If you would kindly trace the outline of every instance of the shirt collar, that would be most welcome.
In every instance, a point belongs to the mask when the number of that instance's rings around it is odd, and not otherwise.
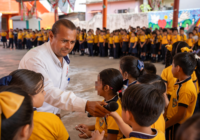
[[[148,134],[135,131],[132,131],[129,135],[130,139],[132,137],[144,139],[152,139],[157,136],[157,132],[158,133],[156,129],[152,129],[153,132],[155,132],[155,135],[152,135]]]
[[[47,42],[46,45],[49,48],[50,53],[54,61],[57,65],[61,66],[61,63],[60,60],[57,57],[53,51],[50,44],[50,41]],[[69,64],[70,63],[70,60],[69,59],[68,56],[63,57],[63,58],[65,61],[63,61],[63,66],[66,60],[67,63]],[[67,59],[68,59],[68,62]],[[68,63],[69,62],[69,63]]]
[[[129,80],[127,79],[123,81],[124,85],[126,85],[128,87],[137,83],[137,80],[129,84]]]
[[[175,84],[175,85],[182,84],[190,80],[191,78],[191,76],[189,77],[188,78],[184,80],[179,82],[177,79],[177,82]]]
[[[115,96],[111,99],[107,101],[104,102],[109,103],[111,102],[114,101],[116,102],[118,99],[118,95]]]

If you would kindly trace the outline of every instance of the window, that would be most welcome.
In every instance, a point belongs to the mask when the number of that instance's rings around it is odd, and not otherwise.
[[[120,9],[119,8],[118,13],[127,13],[128,11],[128,9]]]

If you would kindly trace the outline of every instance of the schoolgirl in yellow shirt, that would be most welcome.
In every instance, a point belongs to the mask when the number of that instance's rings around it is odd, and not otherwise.
[[[74,56],[76,51],[79,52],[79,38],[80,30],[77,29],[76,42],[74,47],[72,51],[72,53]]]
[[[123,31],[124,35],[122,37],[123,41],[122,48],[123,56],[127,55],[129,50],[129,35],[128,35],[126,30]]]
[[[112,59],[114,55],[113,54],[113,33],[111,33],[109,39],[108,47],[110,51],[110,57],[109,55],[110,59]]]
[[[44,43],[48,41],[48,37],[47,32],[44,32],[43,39],[43,41]]]
[[[33,123],[34,125],[32,133],[29,139],[30,140],[42,140],[46,139],[51,140],[70,140],[69,134],[68,133],[64,125],[60,119],[60,118],[55,115],[56,114],[45,112],[38,112],[36,108],[38,108],[42,106],[44,102],[44,98],[46,94],[43,83],[44,83],[44,77],[39,73],[34,72],[29,70],[22,69],[20,70],[16,70],[12,72],[9,76],[13,77],[12,78],[10,82],[8,82],[9,87],[10,86],[16,86],[23,87],[23,90],[32,98],[33,104],[33,108],[34,112],[33,117]]]
[[[162,63],[165,64],[167,50],[166,45],[170,44],[170,37],[167,33],[167,29],[163,29],[163,34],[161,40],[161,48],[162,56],[161,60],[165,61]]]
[[[186,42],[187,41],[187,37],[184,33],[184,27],[181,27],[180,30],[180,41],[182,41]]]
[[[84,56],[85,44],[84,46],[85,39],[86,39],[83,31],[81,29],[79,36],[79,50],[81,50],[81,55],[79,56]]]
[[[10,29],[9,36],[9,43],[8,48],[13,49],[13,45],[14,37],[13,31],[14,30]],[[10,45],[12,45],[12,48],[10,48]]]
[[[195,43],[196,43],[194,39],[193,38],[193,33],[191,31],[189,34],[189,37],[186,42],[187,42],[187,43],[192,50],[193,48]]]
[[[94,55],[97,56],[98,56],[99,52],[98,41],[99,43],[99,32],[100,31],[96,30],[96,35],[94,35]]]
[[[141,34],[139,38],[140,38],[140,45],[141,55],[141,59],[143,62],[146,58],[146,54],[147,48],[146,47],[147,37],[145,33],[145,30],[141,29]]]
[[[113,43],[114,53],[114,57],[115,59],[119,58],[120,50],[120,41],[119,30],[115,30],[115,32],[113,38]]]
[[[31,36],[29,32],[30,31],[27,31],[26,36],[26,45],[27,49],[31,49],[32,47]]]
[[[157,47],[156,49],[156,44],[158,40],[157,35],[155,30],[152,34],[150,41],[151,41],[151,50],[152,58],[151,62],[155,63],[156,61],[156,53],[157,49],[156,51]]]
[[[161,46],[162,36],[160,31],[158,29],[156,32],[157,36],[156,49],[156,54],[158,54],[158,62],[162,61],[161,60],[161,53],[162,51]]]
[[[105,49],[105,56],[108,56],[108,47],[110,34],[110,30],[108,28],[106,31],[106,36]]]
[[[18,33],[18,39],[17,37],[18,41],[18,49],[22,49],[23,41],[23,34],[21,28]]]
[[[99,36],[99,49],[100,57],[105,57],[105,45],[106,39],[105,32],[102,30]]]
[[[41,31],[39,31],[37,35],[38,36],[37,40],[39,45],[42,45],[43,43],[43,36]]]
[[[7,37],[6,39],[7,33],[4,31],[2,31],[1,34],[1,40],[3,43],[3,48],[6,48],[7,46]]]
[[[94,36],[93,36],[91,31],[88,31],[87,42],[88,47],[89,51],[89,56],[93,56],[93,46],[94,40]]]
[[[180,36],[178,34],[178,30],[177,29],[173,29],[172,41],[172,45],[173,44],[179,41],[180,41]]]
[[[135,34],[135,32],[132,32],[131,34],[129,46],[129,53],[136,57],[137,57],[137,53],[138,53],[137,49],[137,45],[138,39]]]
[[[31,38],[32,46],[36,47],[37,45],[37,41],[36,43],[37,37],[35,33],[35,31],[32,31],[32,37]]]

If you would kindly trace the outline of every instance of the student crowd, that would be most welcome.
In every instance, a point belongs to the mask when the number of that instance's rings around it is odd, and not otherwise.
[[[77,27],[77,41],[72,53],[73,54],[80,49],[82,55],[84,55],[87,44],[90,56],[99,55],[102,57],[108,56],[116,58],[122,56],[119,63],[119,69],[110,68],[102,70],[97,76],[95,87],[98,95],[103,97],[106,103],[114,102],[118,104],[118,109],[103,117],[97,117],[93,125],[80,124],[75,127],[80,132],[79,137],[84,139],[99,140],[142,140],[146,139],[153,140],[195,140],[200,139],[199,133],[200,119],[200,105],[199,101],[200,83],[200,51],[198,48],[200,44],[199,28],[195,27],[193,33],[190,33],[188,39],[181,27],[179,35],[177,29],[162,29],[151,32],[151,30],[137,27],[137,29],[130,27],[130,33],[122,29],[110,33],[108,29],[96,30],[96,36],[91,28],[87,35],[85,30],[81,30]],[[44,87],[44,76],[29,70],[19,69],[0,79],[0,106],[2,111],[1,118],[1,139],[4,140],[29,140],[40,140],[44,139],[53,140],[69,140],[70,138],[68,133],[60,119],[55,114],[44,112],[38,112],[37,108],[41,107],[44,101],[45,92]],[[157,70],[153,63],[147,62],[147,63],[142,62],[151,58],[154,63],[155,62],[156,61],[165,60],[166,67],[162,72],[161,76],[156,75]],[[195,40],[194,36],[198,36]]]

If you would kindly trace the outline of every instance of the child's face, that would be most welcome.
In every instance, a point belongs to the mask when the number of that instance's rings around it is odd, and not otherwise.
[[[113,33],[111,33],[110,36],[113,37]]]
[[[192,38],[193,36],[193,34],[189,34],[189,38]]]
[[[44,92],[44,87],[42,87],[42,88],[37,94],[32,96],[33,102],[33,106],[37,108],[41,107],[42,106],[44,102],[44,98],[46,94],[45,90]],[[41,84],[40,82],[39,84]]]
[[[177,35],[179,33],[176,31],[174,31],[174,35]]]
[[[180,30],[180,34],[183,35],[184,35],[184,30]]]
[[[172,71],[173,77],[178,78],[179,68],[179,66],[175,66],[174,62],[173,60],[172,67]]]
[[[167,35],[167,32],[163,32],[164,35]]]
[[[105,95],[104,94],[104,92],[102,82],[99,75],[98,74],[97,81],[95,83],[95,90],[96,90],[98,95],[101,96]]]
[[[160,31],[155,32],[158,34],[156,35],[160,35]]]
[[[135,38],[135,34],[134,33],[131,34],[133,38],[134,36]]]
[[[193,30],[193,34],[195,35],[197,33],[196,30]]]
[[[101,33],[102,37],[104,34],[102,31]]]

